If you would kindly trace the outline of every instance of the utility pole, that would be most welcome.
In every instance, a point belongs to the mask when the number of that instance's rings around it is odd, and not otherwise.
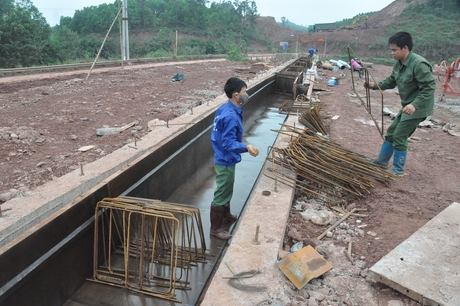
[[[298,35],[297,33],[296,47],[296,58],[298,58]]]
[[[129,48],[129,41],[128,20],[128,11],[127,4],[128,0],[123,0],[122,17],[122,32],[123,50],[124,60],[128,60],[130,59]]]
[[[326,54],[327,42],[327,35],[325,39],[324,50],[323,54],[325,55]]]
[[[291,34],[291,38],[292,37],[296,36],[296,58],[298,58],[298,34],[294,35],[295,34]]]
[[[175,51],[174,49],[175,53],[176,58],[177,57],[178,43],[178,30],[176,30],[176,36],[175,47]]]

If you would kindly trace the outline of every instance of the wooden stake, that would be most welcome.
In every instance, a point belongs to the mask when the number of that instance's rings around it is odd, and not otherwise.
[[[344,252],[349,260],[351,260],[349,261],[353,264],[354,262],[351,254],[353,253],[351,252],[352,246],[352,242],[349,242],[348,249],[348,251],[344,251]]]

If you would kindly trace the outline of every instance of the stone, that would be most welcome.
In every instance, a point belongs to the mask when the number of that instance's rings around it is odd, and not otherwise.
[[[352,209],[356,208],[357,204],[356,206],[356,203],[352,203],[348,205],[347,205],[346,209],[347,211],[351,211]]]
[[[312,297],[310,297],[307,301],[307,306],[319,306],[316,300]]]
[[[20,194],[20,191],[16,189],[11,189],[8,191],[0,194],[0,202],[5,202],[13,198],[14,198]]]
[[[308,291],[309,296],[310,294],[310,300],[312,297],[318,302],[320,302],[324,300],[325,299],[325,295],[322,294],[318,292],[314,291]]]
[[[301,241],[302,239],[301,235],[298,232],[296,228],[292,228],[288,231],[287,236],[296,241]]]
[[[389,301],[388,302],[388,306],[402,306],[406,305],[401,301],[397,300],[391,300]]]
[[[43,162],[39,162],[36,166],[36,168],[39,168],[45,165],[47,163]]]

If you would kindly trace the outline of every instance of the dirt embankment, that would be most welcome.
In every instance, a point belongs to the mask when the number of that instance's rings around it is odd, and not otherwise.
[[[298,46],[299,52],[305,52],[311,47],[316,48],[320,53],[331,54],[347,54],[347,48],[349,45],[358,57],[368,57],[372,56],[383,57],[389,57],[390,55],[387,48],[381,47],[381,43],[385,46],[388,38],[387,28],[392,25],[398,20],[400,13],[410,5],[417,3],[424,3],[428,0],[414,0],[410,1],[404,0],[396,0],[386,7],[370,16],[368,22],[368,28],[366,29],[363,24],[358,24],[355,29],[339,29],[329,32],[311,32],[297,31],[278,25],[273,17],[259,17],[258,22],[265,36],[272,41],[276,50],[280,51],[279,42],[284,41],[288,42],[290,46],[296,46],[298,34]],[[302,40],[316,40],[322,37],[326,42],[313,42],[303,43]],[[364,13],[357,11],[355,14]],[[380,44],[376,45],[378,41]]]

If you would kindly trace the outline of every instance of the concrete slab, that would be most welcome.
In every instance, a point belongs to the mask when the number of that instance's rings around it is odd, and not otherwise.
[[[286,296],[284,288],[289,281],[278,267],[278,252],[282,244],[286,225],[294,194],[294,190],[290,187],[280,184],[275,185],[275,181],[261,174],[256,184],[243,216],[217,271],[213,278],[202,302],[201,306],[218,305],[257,305],[267,302],[273,305],[285,305],[290,302],[290,297]],[[266,286],[267,290],[260,292],[248,292],[233,288],[228,284],[228,280],[222,278],[234,276],[225,263],[229,263],[234,268],[234,272],[239,273],[259,268],[262,273],[240,281],[244,284],[252,286]],[[289,136],[280,134],[274,146],[285,147],[290,140]],[[297,120],[297,116],[289,116],[286,122],[287,125],[293,125]],[[257,226],[260,225],[259,236],[259,244],[253,244]],[[262,195],[265,190],[271,191],[270,196]],[[285,171],[286,175],[294,174]],[[266,162],[265,167],[270,166]]]
[[[375,280],[393,288],[415,300],[423,305],[450,306],[456,306],[460,305],[460,215],[460,203],[454,202],[392,251],[373,266],[370,270]]]

